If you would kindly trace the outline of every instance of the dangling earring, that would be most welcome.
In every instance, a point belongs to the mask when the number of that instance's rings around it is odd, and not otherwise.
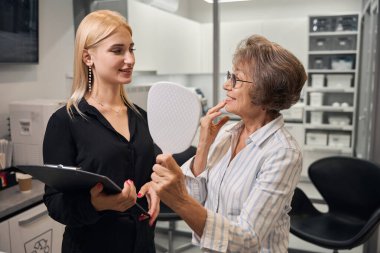
[[[88,89],[91,94],[92,88],[92,68],[90,65],[88,68]]]

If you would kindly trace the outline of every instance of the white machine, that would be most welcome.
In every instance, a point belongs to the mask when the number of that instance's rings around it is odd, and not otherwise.
[[[57,109],[65,105],[65,102],[61,100],[48,100],[38,99],[40,100],[15,101],[10,103],[10,114],[11,138],[14,146],[13,165],[43,165],[42,150],[42,144],[47,124],[50,117]]]

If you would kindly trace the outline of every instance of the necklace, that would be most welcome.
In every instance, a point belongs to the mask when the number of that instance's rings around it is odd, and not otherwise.
[[[95,97],[91,96],[89,97],[92,99],[98,104],[102,107],[105,108],[107,107],[113,111],[117,114],[121,113],[119,112],[122,111],[123,107],[124,106],[120,106],[118,110],[117,110],[112,107],[108,105],[106,105],[96,99]]]

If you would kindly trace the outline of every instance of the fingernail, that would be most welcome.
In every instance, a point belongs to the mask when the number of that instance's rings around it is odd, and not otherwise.
[[[99,189],[103,186],[99,183],[97,185],[98,190]]]
[[[133,185],[133,181],[129,179],[127,180],[128,184]]]
[[[127,180],[123,183],[128,183],[126,184],[130,185],[130,181],[129,183],[130,180]]]
[[[139,222],[140,221],[142,221],[147,219],[148,217],[149,219],[149,216],[142,214],[138,217]]]
[[[138,193],[137,196],[139,198],[143,197],[142,196],[142,193]]]

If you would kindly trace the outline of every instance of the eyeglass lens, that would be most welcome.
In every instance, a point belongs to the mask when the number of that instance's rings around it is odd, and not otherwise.
[[[232,88],[235,88],[236,84],[236,78],[235,74],[231,73],[228,71],[227,72],[227,80],[231,80]]]

